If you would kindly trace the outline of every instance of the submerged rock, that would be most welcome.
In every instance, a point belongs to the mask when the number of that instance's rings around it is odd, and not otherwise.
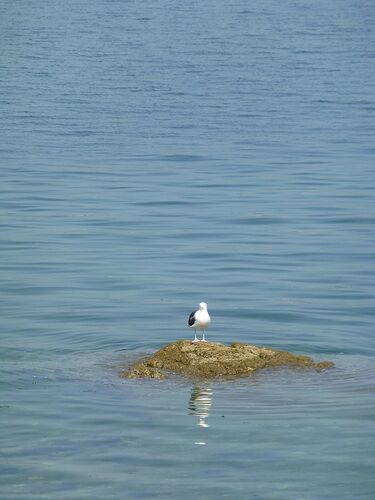
[[[187,340],[180,340],[166,346],[147,358],[133,364],[121,372],[121,376],[129,378],[149,378],[164,379],[171,373],[179,374],[194,378],[237,377],[249,375],[259,369],[286,366],[305,368],[310,368],[320,371],[334,366],[333,362],[328,361],[316,362],[308,356],[296,355],[289,352],[240,343],[234,343],[229,346],[219,343],[210,342],[194,344]]]

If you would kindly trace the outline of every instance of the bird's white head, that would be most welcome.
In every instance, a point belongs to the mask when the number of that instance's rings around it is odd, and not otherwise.
[[[199,305],[200,310],[206,310],[207,308],[207,304],[205,302],[201,302]]]

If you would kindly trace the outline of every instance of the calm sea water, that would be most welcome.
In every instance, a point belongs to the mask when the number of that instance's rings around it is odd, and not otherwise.
[[[0,367],[1,406],[0,497],[6,499],[163,499],[373,499],[375,488],[375,429],[374,248],[375,241],[374,52],[374,2],[370,0],[313,1],[240,0],[196,2],[170,1],[52,0],[47,2],[3,0],[0,5],[0,241],[1,338]],[[208,339],[223,342],[239,341],[267,345],[334,361],[337,368],[323,373],[264,372],[240,381],[193,384],[181,379],[163,382],[124,380],[117,376],[124,361],[180,338],[190,338],[185,319],[202,299],[208,303],[213,322]]]

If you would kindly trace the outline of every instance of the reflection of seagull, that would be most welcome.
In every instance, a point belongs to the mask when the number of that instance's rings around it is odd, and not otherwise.
[[[209,427],[205,420],[209,415],[210,410],[212,403],[212,395],[213,393],[210,386],[203,386],[195,385],[192,389],[191,396],[189,404],[190,414],[194,415],[199,417],[198,425],[202,427]]]
[[[195,333],[194,339],[191,343],[206,342],[205,335],[205,331],[210,324],[211,320],[207,310],[207,304],[202,301],[199,305],[199,310],[191,313],[188,320],[188,326],[194,329]],[[196,330],[198,329],[203,330],[203,335],[202,340],[199,340],[196,335]]]

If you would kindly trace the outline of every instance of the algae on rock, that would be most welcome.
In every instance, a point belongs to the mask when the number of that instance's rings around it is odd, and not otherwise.
[[[234,343],[229,346],[220,343],[204,342],[194,344],[186,340],[180,340],[166,346],[147,358],[133,364],[121,372],[121,376],[129,378],[150,378],[165,379],[169,373],[184,375],[193,378],[238,377],[249,375],[259,369],[283,366],[290,366],[314,369],[320,371],[335,365],[331,361],[316,362],[308,356],[296,355],[289,352],[240,343]]]

